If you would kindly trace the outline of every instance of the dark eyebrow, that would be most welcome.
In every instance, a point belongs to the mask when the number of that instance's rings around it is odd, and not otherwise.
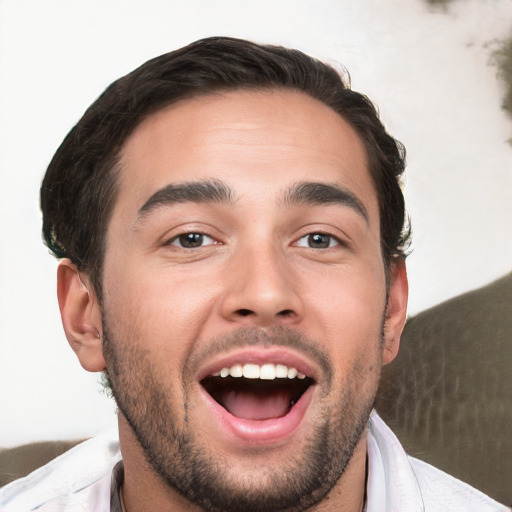
[[[143,205],[139,210],[137,220],[139,220],[155,209],[162,206],[185,202],[208,203],[229,203],[233,202],[233,192],[227,185],[217,180],[203,180],[205,181],[185,182],[170,184],[156,191]]]
[[[307,204],[319,205],[326,204],[339,204],[344,205],[354,210],[365,219],[366,223],[369,223],[369,218],[367,210],[361,201],[351,192],[343,188],[336,184],[331,184],[311,182],[302,182],[295,185],[288,190],[285,196],[285,203],[294,205]]]

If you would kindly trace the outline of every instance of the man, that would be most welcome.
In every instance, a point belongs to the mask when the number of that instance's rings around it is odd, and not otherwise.
[[[209,38],[153,60],[111,85],[86,113],[62,144],[50,164],[41,191],[45,241],[61,262],[58,271],[58,296],[65,333],[85,370],[104,371],[119,409],[119,441],[106,435],[92,439],[28,477],[5,488],[0,501],[5,510],[184,511],[368,511],[506,510],[488,497],[421,462],[407,457],[394,436],[372,410],[382,365],[395,358],[406,314],[407,282],[404,260],[404,201],[398,182],[405,166],[401,146],[385,132],[370,101],[349,89],[333,69],[299,52],[227,38]]]

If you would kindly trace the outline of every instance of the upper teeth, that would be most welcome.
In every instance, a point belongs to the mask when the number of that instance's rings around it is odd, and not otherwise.
[[[290,367],[280,364],[270,364],[259,365],[255,364],[236,364],[230,367],[225,367],[213,376],[227,377],[229,376],[237,378],[243,377],[249,379],[273,380],[277,378],[287,378],[292,379],[294,378],[305,379],[306,375],[300,372],[295,367]]]

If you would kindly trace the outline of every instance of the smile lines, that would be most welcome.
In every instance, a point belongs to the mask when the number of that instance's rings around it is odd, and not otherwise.
[[[306,374],[299,372],[295,367],[290,367],[280,364],[273,364],[269,363],[263,365],[251,364],[236,364],[230,367],[225,367],[213,375],[215,377],[220,377],[224,378],[228,376],[236,378],[258,379],[263,380],[273,380],[277,378],[285,378],[292,379],[296,378],[301,379],[306,379]]]

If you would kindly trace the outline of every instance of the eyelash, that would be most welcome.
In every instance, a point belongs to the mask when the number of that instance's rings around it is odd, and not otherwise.
[[[188,250],[193,249],[197,249],[205,246],[201,244],[200,245],[187,247],[182,244],[188,236],[189,240],[193,245],[194,241],[189,239],[195,236],[197,240],[200,236],[200,242],[203,242],[205,238],[211,240],[211,243],[206,244],[207,246],[211,245],[215,245],[219,243],[214,238],[207,234],[199,231],[192,231],[188,232],[182,233],[172,238],[166,242],[166,245],[173,246]]]
[[[220,244],[214,238],[207,234],[199,231],[190,231],[177,235],[166,242],[166,245],[177,247],[181,249],[190,250],[198,249],[202,247]],[[301,237],[293,244],[297,247],[302,247],[317,250],[317,249],[324,250],[339,246],[347,246],[344,242],[337,237],[329,233],[319,231],[309,233]],[[327,247],[314,247],[310,245],[313,237],[325,237],[329,239]],[[205,239],[210,240],[210,242],[203,245]],[[300,243],[304,240],[306,245]],[[185,245],[190,242],[189,246]]]
[[[303,236],[297,240],[294,245],[300,247],[304,247],[312,249],[330,249],[334,247],[341,246],[346,246],[346,244],[339,238],[329,233],[322,232],[321,230],[317,232],[312,232],[307,234]],[[326,237],[330,240],[327,247],[313,247],[309,245],[310,239],[312,237]],[[301,240],[307,240],[307,245],[300,245]]]

